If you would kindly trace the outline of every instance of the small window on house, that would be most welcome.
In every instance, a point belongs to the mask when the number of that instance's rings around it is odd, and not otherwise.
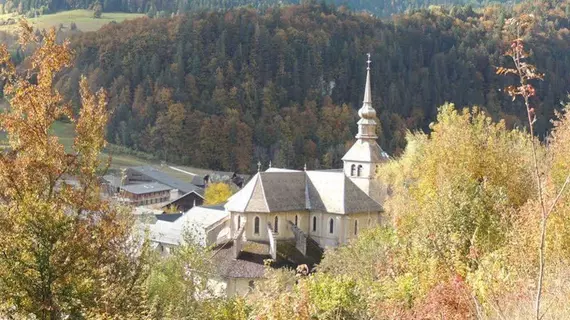
[[[355,176],[356,174],[356,165],[352,164],[354,165],[351,165],[351,176]]]
[[[255,217],[254,222],[254,234],[259,234],[260,219],[259,217]]]
[[[278,216],[275,216],[274,222],[275,226],[274,231],[276,233],[280,232],[278,230]]]
[[[239,229],[241,225],[241,217],[242,216],[238,215],[237,224],[237,228]]]
[[[355,220],[354,227],[354,235],[357,235],[358,231],[358,220]]]
[[[294,223],[296,227],[298,224],[298,217],[299,216],[295,215],[295,222]]]
[[[316,231],[316,227],[317,219],[315,215],[313,218],[313,222],[312,229],[315,233]]]
[[[360,176],[358,177],[362,176],[362,173],[363,169],[362,165],[359,165],[357,171],[357,176]]]
[[[331,218],[329,221],[329,233],[332,234],[334,233],[334,220]]]
[[[253,290],[255,287],[254,280],[250,280],[248,284],[250,290]]]

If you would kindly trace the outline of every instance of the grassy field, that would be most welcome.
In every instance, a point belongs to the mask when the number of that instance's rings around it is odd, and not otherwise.
[[[58,27],[61,23],[65,28],[69,28],[71,23],[74,22],[79,30],[84,32],[95,31],[112,21],[119,22],[129,19],[133,19],[145,16],[144,14],[126,13],[116,12],[110,13],[104,12],[101,17],[98,19],[93,18],[93,11],[89,10],[72,10],[51,14],[42,15],[35,18],[27,18],[34,28],[41,29],[48,29],[52,27]],[[0,31],[14,32],[18,29],[18,24],[0,26]],[[0,18],[5,20],[9,18],[19,20],[22,16],[11,14],[7,14],[3,15],[0,15]]]
[[[189,182],[192,180],[192,176],[188,174],[172,169],[167,166],[161,166],[160,161],[154,161],[148,160],[127,154],[117,154],[101,153],[101,160],[106,161],[110,155],[111,157],[111,162],[110,171],[118,171],[121,169],[134,166],[151,165],[155,166],[166,173],[181,180]],[[61,144],[63,144],[67,151],[71,151],[73,144],[75,133],[73,124],[65,122],[55,122],[52,128],[52,133],[58,137]],[[191,173],[202,175],[210,173],[210,170],[176,165],[175,167]],[[6,144],[6,135],[0,131],[0,147]]]
[[[114,154],[105,153],[105,152],[101,154],[101,160],[106,161],[110,155],[111,157],[111,163],[110,170],[115,171],[132,166],[153,165],[159,167],[163,171],[170,175],[185,181],[190,182],[192,177],[191,175],[172,169],[167,166],[161,166],[160,161],[156,160],[156,161],[149,160],[137,157],[133,155],[116,153]],[[60,143],[62,143],[67,150],[71,150],[75,134],[73,123],[56,122],[52,128],[53,132],[59,139]],[[191,173],[202,175],[210,173],[210,170],[176,165],[175,167]]]

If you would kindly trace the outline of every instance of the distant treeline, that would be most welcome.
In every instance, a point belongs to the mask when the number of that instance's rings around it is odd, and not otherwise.
[[[107,26],[97,32],[78,35],[71,42],[77,54],[76,66],[59,79],[57,87],[74,101],[78,102],[78,81],[81,74],[86,74],[93,89],[105,87],[110,95],[109,104],[113,114],[108,127],[108,138],[110,142],[156,155],[162,159],[222,170],[255,170],[257,161],[293,168],[338,167],[347,148],[354,140],[358,109],[363,98],[366,52],[372,52],[372,85],[374,104],[380,120],[380,144],[392,154],[398,154],[404,146],[406,130],[428,129],[440,105],[447,101],[463,106],[479,105],[496,118],[504,118],[509,126],[519,125],[525,114],[524,107],[500,91],[509,81],[495,75],[495,66],[509,65],[502,54],[513,37],[502,31],[512,14],[497,5],[476,13],[468,7],[416,11],[387,22],[370,16],[319,5],[301,5],[267,10],[262,14],[253,9],[242,8],[225,12],[208,12],[166,19],[141,19]],[[546,74],[545,80],[537,84],[537,98],[532,101],[538,113],[537,131],[543,135],[549,127],[548,119],[570,89],[570,47],[568,3],[542,3],[532,7],[521,7],[516,10],[533,12],[534,21],[523,28],[523,35],[534,55],[531,60]]]
[[[319,0],[133,0],[2,0],[0,4],[0,13],[17,12],[32,17],[36,15],[74,9],[91,9],[101,4],[103,12],[120,12],[145,13],[152,17],[162,17],[189,12],[208,10],[226,10],[237,7],[246,6],[260,10],[264,10],[277,5],[306,4],[317,3]],[[487,0],[482,1],[474,0],[323,0],[322,3],[344,6],[356,11],[366,11],[377,16],[383,17],[415,9],[426,8],[432,5],[462,5],[469,4],[475,6],[480,6],[491,2]],[[502,2],[502,0],[492,2]]]

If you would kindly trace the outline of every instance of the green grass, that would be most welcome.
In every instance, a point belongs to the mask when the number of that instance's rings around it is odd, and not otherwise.
[[[111,172],[134,166],[151,165],[155,166],[166,173],[181,180],[189,182],[192,180],[192,176],[188,174],[172,169],[166,166],[161,166],[159,161],[147,160],[133,155],[117,153],[111,154],[104,152],[99,156],[104,165],[111,155],[111,164],[109,169]],[[75,134],[73,123],[57,121],[53,125],[51,129],[51,133],[57,136],[60,142],[68,153],[72,151]],[[176,167],[191,173],[202,175],[208,174],[212,171],[203,169],[176,165]],[[7,138],[5,133],[0,132],[0,150],[4,145],[5,147]]]
[[[133,19],[145,16],[144,14],[113,12],[108,13],[104,12],[101,17],[97,19],[93,18],[93,11],[80,9],[60,12],[52,14],[41,15],[36,18],[29,18],[27,19],[35,29],[48,29],[52,27],[58,27],[61,23],[65,28],[69,28],[71,23],[74,22],[79,30],[85,32],[99,30],[102,26],[114,21],[117,23],[128,19]],[[0,31],[13,32],[17,31],[18,27],[17,22],[16,24],[0,26]],[[11,18],[17,21],[23,16],[11,14],[7,14],[3,15],[0,15],[0,19],[6,19]]]

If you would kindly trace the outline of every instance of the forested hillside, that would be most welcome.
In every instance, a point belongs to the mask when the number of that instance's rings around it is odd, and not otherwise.
[[[177,14],[205,10],[225,10],[242,6],[246,6],[263,10],[278,5],[287,5],[305,3],[317,3],[317,0],[140,0],[134,1],[124,0],[4,0],[0,2],[0,7],[4,13],[17,12],[21,14],[26,14],[30,17],[40,14],[51,13],[64,10],[75,9],[89,9],[100,5],[103,11],[108,12],[121,11],[119,12],[145,13],[151,16],[168,16],[173,13]],[[502,0],[496,1],[460,0],[333,0],[324,0],[323,3],[346,6],[356,11],[366,11],[377,16],[383,17],[413,9],[426,8],[431,5],[471,4],[477,6],[491,2],[506,2]]]
[[[489,7],[479,13],[467,8],[424,10],[386,22],[369,16],[323,6],[302,6],[270,9],[262,15],[253,9],[243,8],[222,13],[212,12],[165,19],[142,19],[106,26],[98,32],[79,35],[71,41],[77,56],[76,67],[60,78],[57,87],[77,102],[77,84],[81,73],[87,75],[92,88],[108,88],[113,115],[108,127],[108,139],[112,142],[157,155],[162,159],[223,170],[254,170],[258,161],[293,168],[338,167],[347,146],[353,142],[356,129],[356,110],[360,107],[363,93],[366,53],[372,52],[372,81],[373,99],[381,124],[380,144],[392,154],[398,154],[404,146],[406,129],[427,129],[439,106],[448,100],[459,106],[479,105],[496,117],[506,118],[508,126],[517,125],[524,116],[520,102],[514,102],[500,91],[509,81],[495,76],[495,67],[502,64],[502,53],[512,37],[501,31],[510,14],[500,7]],[[537,132],[543,135],[549,126],[548,120],[570,89],[569,21],[566,15],[568,3],[544,4],[531,8],[517,8],[525,11],[534,10],[534,23],[521,31],[534,56],[530,60],[547,75],[537,88],[536,109],[539,113]]]

